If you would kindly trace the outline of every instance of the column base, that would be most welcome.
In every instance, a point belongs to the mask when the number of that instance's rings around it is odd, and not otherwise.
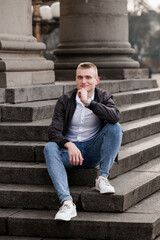
[[[117,68],[111,69],[104,69],[98,68],[98,72],[101,80],[114,80],[131,79],[144,79],[148,78],[148,69],[115,69]],[[56,81],[68,81],[75,80],[76,69],[56,69],[55,72],[55,77]]]
[[[54,83],[55,79],[53,68],[53,62],[47,60],[42,56],[42,52],[45,48],[45,45],[42,43],[32,42],[28,42],[1,40],[0,43],[0,58],[1,56],[0,63],[0,88],[4,88],[18,86],[23,86],[34,85]]]

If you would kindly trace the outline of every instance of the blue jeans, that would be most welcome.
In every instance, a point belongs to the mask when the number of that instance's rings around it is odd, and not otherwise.
[[[45,146],[44,151],[47,167],[49,174],[56,190],[61,203],[65,200],[72,199],[69,189],[68,183],[68,179],[66,169],[75,168],[96,167],[94,166],[100,165],[99,175],[107,177],[109,176],[109,172],[118,153],[121,144],[123,132],[121,125],[119,123],[111,124],[107,123],[102,129],[101,131],[97,133],[95,137],[90,140],[83,142],[74,142],[81,152],[84,159],[83,164],[77,166],[70,164],[69,160],[68,151],[67,149],[59,147],[59,145],[54,142],[50,142]]]

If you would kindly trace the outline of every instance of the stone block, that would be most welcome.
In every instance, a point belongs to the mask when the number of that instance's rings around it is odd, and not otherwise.
[[[122,124],[122,127],[124,132],[123,134],[122,145],[126,144],[148,136],[155,134],[159,132],[160,132],[160,119],[159,115],[156,115],[152,116],[142,120],[142,119]]]
[[[0,240],[42,240],[42,238],[40,237],[32,237],[34,238],[30,237],[14,236],[0,236]]]
[[[144,240],[151,240],[155,238],[155,234],[154,231],[158,224],[158,216],[155,214],[134,214],[130,213],[116,214],[107,213],[109,214],[97,213],[83,213],[85,212],[78,213],[78,217],[74,218],[71,222],[60,222],[54,221],[55,212],[47,211],[39,211],[23,210],[18,213],[10,217],[8,222],[9,232],[11,235],[34,236],[39,236],[47,238],[70,238],[68,239],[76,238],[99,239],[122,240]]]
[[[6,162],[1,161],[0,164],[0,182],[3,183],[22,184],[28,184],[47,185],[51,185],[51,181],[49,176],[45,165],[44,164],[40,164],[28,162],[23,163],[21,162],[10,162],[4,161]]]
[[[110,178],[113,178],[124,173],[141,165],[151,160],[160,156],[160,144],[159,142],[160,134],[155,134],[157,135],[152,136],[139,140],[129,144],[127,144],[121,147],[119,154],[119,164],[114,163],[114,164],[110,171]]]
[[[60,203],[56,192],[54,189],[53,185],[48,186],[48,185],[43,186],[33,185],[26,185],[18,184],[20,185],[14,184],[10,185],[6,184],[0,184],[0,192],[1,196],[0,201],[0,206],[4,208],[8,208],[33,209],[38,209],[38,210],[42,209],[51,210],[55,209],[55,210],[59,209],[60,205]],[[80,198],[81,192],[84,191],[84,188],[77,188],[77,189],[74,187],[70,188],[71,192],[74,202],[76,205],[78,210],[82,209]]]
[[[8,233],[8,228],[7,223],[8,217],[17,212],[17,210],[15,209],[6,209],[0,208],[0,233],[1,235],[5,234],[4,235]]]
[[[76,169],[68,170],[68,176],[69,184],[72,186],[76,186],[74,185],[81,186],[88,186],[93,187],[95,184],[95,180],[97,176],[98,170],[98,168],[90,168],[86,169]]]
[[[5,89],[1,88],[0,89],[0,103],[4,103],[5,101]]]
[[[84,192],[81,194],[81,198],[83,209],[86,211],[95,211],[99,212],[101,211],[106,212],[104,211],[117,212],[122,212],[126,210],[141,200],[145,198],[160,188],[159,184],[160,178],[160,173],[150,172],[145,171],[141,170],[141,167],[139,167],[139,173],[135,170],[130,171],[129,173],[126,173],[112,180],[111,179],[111,183],[115,188],[116,193],[112,195],[110,194],[105,194],[101,196],[101,195],[97,193],[94,189],[89,192]]]
[[[38,120],[51,118],[53,114],[54,109],[56,102],[56,100],[51,100],[49,101],[45,101],[29,103],[22,103],[13,105],[5,104],[0,106],[2,110],[1,109],[2,113],[1,119],[4,123],[5,121],[22,122],[29,122]]]
[[[39,86],[35,86],[19,88],[10,88],[6,89],[6,102],[11,103],[29,102],[32,101],[40,101],[54,99],[58,98],[63,92],[63,86],[51,85],[41,85]]]
[[[160,89],[151,89],[149,90],[133,91],[122,93],[117,93],[113,95],[114,97],[114,101],[117,106],[119,106],[133,104],[144,102],[146,102],[158,100],[160,99]]]
[[[14,124],[10,124],[8,125],[0,125],[0,139],[4,141],[45,141],[43,142],[48,141],[48,126],[38,126],[38,123],[37,126],[23,125]]]
[[[52,71],[41,71],[36,72],[0,72],[0,80],[1,78],[0,84],[0,88],[5,88],[21,86],[27,86],[45,84],[50,84],[54,83],[54,72]]]
[[[145,103],[141,103],[132,105],[122,106],[124,107],[119,107],[119,109],[121,113],[121,117],[120,121],[121,123],[133,120],[147,117],[158,114],[160,113],[160,101],[158,100],[156,101],[152,101]]]
[[[34,146],[29,146],[26,144],[13,143],[13,144],[10,142],[0,142],[0,147],[1,151],[0,158],[1,161],[26,161],[30,162],[35,161]]]

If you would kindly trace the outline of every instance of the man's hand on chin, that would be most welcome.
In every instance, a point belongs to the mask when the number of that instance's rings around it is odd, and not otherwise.
[[[78,96],[83,104],[85,105],[87,102],[88,97],[88,93],[86,89],[84,88],[82,88],[78,90]]]

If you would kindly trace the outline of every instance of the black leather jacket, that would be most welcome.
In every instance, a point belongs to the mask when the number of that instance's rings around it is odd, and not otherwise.
[[[60,97],[57,102],[55,108],[55,110],[53,115],[52,122],[49,128],[48,133],[49,141],[56,142],[59,146],[64,147],[64,144],[69,141],[65,136],[67,130],[76,108],[76,102],[75,98],[76,98],[77,89],[74,89],[70,91],[61,96]],[[119,121],[120,117],[120,113],[116,106],[115,105],[112,99],[113,98],[111,94],[101,89],[97,88],[95,88],[95,96],[94,101],[92,101],[88,108],[93,111],[93,113],[99,117],[101,119],[102,123],[102,127],[108,122],[113,124]]]

